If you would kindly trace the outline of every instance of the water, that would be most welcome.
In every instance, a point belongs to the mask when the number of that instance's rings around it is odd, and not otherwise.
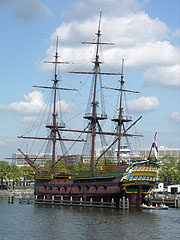
[[[63,240],[111,240],[126,239],[130,240],[153,239],[180,239],[180,209],[176,209],[148,211],[137,210],[123,211],[112,209],[105,209],[74,207],[52,206],[40,206],[24,204],[19,204],[18,199],[15,200],[14,204],[8,204],[7,198],[0,198],[0,240],[19,240],[23,239],[30,240],[54,240],[58,239]]]

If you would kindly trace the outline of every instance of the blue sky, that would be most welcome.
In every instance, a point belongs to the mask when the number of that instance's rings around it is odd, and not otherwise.
[[[43,105],[45,100],[42,96],[42,92],[31,87],[35,84],[47,84],[48,80],[52,78],[52,69],[42,65],[43,60],[49,59],[54,53],[54,45],[57,34],[59,36],[60,50],[62,58],[71,62],[76,62],[84,57],[91,58],[92,50],[82,51],[81,41],[89,40],[97,30],[97,24],[100,10],[103,12],[102,23],[102,31],[104,39],[116,43],[115,47],[104,51],[103,60],[107,60],[108,64],[114,66],[119,71],[122,57],[125,59],[125,79],[128,87],[141,91],[140,95],[130,96],[127,104],[129,113],[136,119],[139,115],[144,116],[137,126],[139,132],[145,135],[140,147],[149,147],[153,137],[154,131],[158,130],[158,144],[170,147],[180,147],[180,75],[179,71],[180,61],[179,45],[180,41],[180,0],[94,0],[90,1],[82,0],[53,1],[43,0],[0,0],[0,27],[1,31],[0,47],[1,56],[0,61],[1,88],[0,93],[0,114],[1,118],[0,131],[0,159],[11,156],[12,152],[17,152],[20,143],[16,136],[24,134],[30,119],[37,115],[37,110]],[[81,88],[81,83],[78,78],[68,77],[64,74],[67,70],[76,69],[75,65],[70,64],[69,68],[61,67],[65,79],[64,86]],[[66,114],[73,119],[72,126],[81,128],[85,126],[77,126],[79,122],[73,115],[73,110],[81,113],[85,106],[75,105]],[[64,107],[68,107],[75,95],[71,94],[62,95]],[[107,109],[111,109],[113,100],[112,93],[105,92],[105,97],[110,100]],[[115,87],[116,83],[112,81],[110,85],[108,81],[109,86]],[[116,62],[111,58],[115,51]],[[88,68],[85,63],[83,69]]]

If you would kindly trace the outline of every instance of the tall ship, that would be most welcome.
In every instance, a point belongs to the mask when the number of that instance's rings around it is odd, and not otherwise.
[[[158,166],[157,159],[150,157],[136,160],[133,158],[127,161],[121,155],[122,145],[123,147],[122,139],[128,137],[139,136],[128,131],[142,118],[140,117],[133,122],[131,117],[125,115],[123,105],[123,93],[138,93],[135,91],[124,89],[124,58],[122,61],[121,73],[113,72],[101,72],[101,67],[102,62],[100,54],[100,46],[112,45],[113,43],[101,42],[101,13],[100,16],[95,41],[89,42],[83,42],[83,44],[95,44],[95,57],[93,61],[94,66],[92,71],[71,71],[70,74],[86,74],[92,77],[92,82],[87,109],[84,118],[87,122],[87,126],[84,130],[67,128],[65,124],[59,120],[57,109],[57,99],[58,91],[65,90],[73,91],[77,89],[63,88],[59,87],[58,69],[58,65],[64,63],[59,61],[58,48],[58,37],[57,39],[54,60],[49,63],[54,64],[53,86],[35,86],[36,88],[49,89],[53,92],[52,105],[52,113],[51,117],[52,121],[48,121],[45,127],[48,129],[49,133],[48,137],[42,137],[20,136],[20,138],[29,139],[47,140],[51,142],[52,148],[51,171],[43,171],[40,167],[36,165],[35,159],[30,158],[22,149],[18,149],[30,166],[35,169],[35,180],[34,193],[37,200],[48,199],[58,200],[62,199],[70,200],[76,202],[97,202],[114,203],[118,209],[121,200],[124,196],[128,200],[130,206],[140,206],[144,198],[154,186],[156,182],[158,171]],[[56,171],[56,167],[59,162],[69,158],[68,150],[64,150],[61,156],[57,157],[56,153],[59,140],[61,147],[65,149],[65,141],[72,142],[72,144],[86,144],[83,149],[90,148],[89,160],[90,158],[89,170],[80,172],[78,171],[67,174]],[[119,104],[117,113],[115,117],[111,119],[115,125],[115,131],[103,131],[100,123],[109,119],[101,106],[97,96],[102,91],[119,91]],[[119,87],[117,88],[102,85],[102,78],[106,75],[119,78]],[[106,144],[101,150],[98,157],[95,154],[96,150],[95,145],[98,137],[105,141],[105,138],[110,136],[112,136],[111,144]],[[116,144],[116,161],[111,164],[109,153]],[[98,166],[99,162],[105,155],[104,165]],[[62,137],[62,133],[67,133],[72,138],[66,138]],[[79,138],[73,139],[74,133],[79,134]],[[83,140],[82,135],[86,136]],[[101,97],[104,95],[101,93]]]

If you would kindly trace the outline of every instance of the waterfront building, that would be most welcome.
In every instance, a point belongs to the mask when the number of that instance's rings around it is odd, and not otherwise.
[[[61,158],[68,164],[75,164],[83,162],[83,155],[67,155],[63,156],[61,155],[57,155],[57,159],[61,159]]]
[[[180,193],[180,184],[176,184],[174,185],[169,185],[168,188],[168,193],[175,194]]]
[[[170,156],[180,156],[180,148],[169,148],[164,146],[160,146],[158,149],[158,155],[159,157]],[[150,149],[148,148],[143,148],[145,149],[140,149],[140,156],[144,156],[148,157],[149,155]],[[153,155],[153,152],[152,153]]]
[[[36,162],[36,164],[43,167],[49,160],[50,162],[52,158],[52,154],[46,153],[43,153],[39,154],[27,154],[27,155],[31,160]],[[24,160],[24,156],[20,153],[13,153],[12,156],[12,163],[18,166],[18,167],[29,166],[27,162]]]

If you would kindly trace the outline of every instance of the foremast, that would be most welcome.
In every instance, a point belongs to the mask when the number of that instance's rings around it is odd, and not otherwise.
[[[49,137],[45,138],[37,137],[30,137],[20,136],[17,138],[32,139],[47,140],[52,142],[52,156],[51,169],[51,173],[54,174],[55,173],[56,153],[56,144],[57,140],[62,141],[80,141],[84,142],[84,140],[76,139],[68,139],[62,138],[59,129],[64,128],[65,128],[65,124],[61,122],[62,123],[57,123],[57,117],[58,115],[56,107],[57,101],[57,90],[69,90],[76,91],[76,89],[64,88],[59,88],[57,85],[59,81],[58,78],[57,72],[57,68],[58,64],[68,64],[68,62],[64,62],[58,61],[59,56],[58,55],[58,36],[57,38],[56,45],[56,49],[54,59],[54,61],[46,61],[46,63],[50,63],[54,64],[54,74],[53,85],[52,87],[46,86],[32,86],[38,88],[52,89],[53,91],[53,104],[52,109],[53,107],[52,116],[52,123],[48,123],[45,127],[50,129],[50,133]],[[28,163],[28,164],[34,168],[36,172],[40,173],[41,171],[35,164],[27,155],[20,149],[17,150],[24,156],[24,158]]]

